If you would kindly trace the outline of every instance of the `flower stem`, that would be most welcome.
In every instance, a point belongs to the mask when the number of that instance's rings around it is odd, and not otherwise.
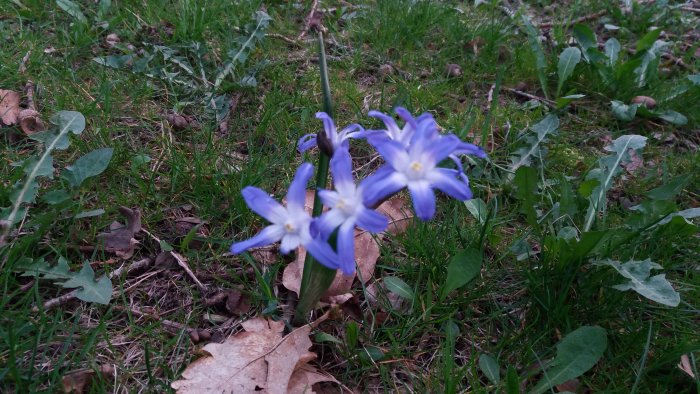
[[[314,259],[308,252],[304,264],[300,292],[300,299],[295,313],[294,324],[298,325],[305,324],[309,313],[330,286],[336,274],[336,270],[325,267]],[[318,33],[319,59],[323,99],[323,110],[332,118],[332,103],[325,52],[323,34],[319,29]],[[326,188],[327,184],[330,157],[321,150],[317,167],[316,186],[312,214],[315,218],[322,213],[322,202],[318,195],[318,191]],[[331,246],[335,246],[335,242],[331,242]]]

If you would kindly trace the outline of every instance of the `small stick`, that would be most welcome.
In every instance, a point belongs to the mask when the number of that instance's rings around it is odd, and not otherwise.
[[[511,88],[502,88],[509,92],[517,96],[527,98],[531,100],[535,100],[540,102],[546,105],[551,108],[555,108],[556,107],[554,102],[545,98],[539,97],[519,90]]]
[[[26,63],[27,63],[32,52],[33,51],[29,50],[22,59],[19,66],[18,71],[21,75],[22,74],[26,72]]]
[[[144,312],[140,310],[133,308],[127,308],[123,306],[119,305],[115,305],[113,309],[118,310],[125,312],[130,312],[135,315],[139,317],[144,317],[159,321],[165,326],[172,328],[176,330],[185,330],[188,334],[193,331],[196,331],[196,329],[191,328],[181,323],[161,318],[155,314]]]
[[[205,290],[206,286],[201,282],[199,280],[191,270],[184,257],[178,253],[173,251],[167,252],[176,260],[178,264],[190,277],[197,285],[201,290]],[[161,240],[153,234],[141,227],[141,231],[148,235],[155,241],[161,244]]]
[[[603,10],[575,19],[568,24],[569,26],[577,24],[600,17],[606,14],[608,10]],[[543,29],[546,28],[551,28],[556,22],[547,22],[539,25],[539,28]]]
[[[681,10],[689,12],[696,13],[700,14],[700,8],[686,7],[681,7]]]
[[[304,48],[304,45],[298,41],[294,39],[285,36],[281,34],[271,33],[266,33],[266,36],[272,38],[278,39],[286,42],[296,47],[300,48]]]

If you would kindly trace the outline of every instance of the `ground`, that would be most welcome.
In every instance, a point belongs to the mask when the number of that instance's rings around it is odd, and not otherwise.
[[[274,248],[239,257],[227,253],[232,242],[250,237],[267,224],[246,207],[239,190],[253,184],[282,199],[299,163],[316,160],[319,152],[297,153],[297,139],[322,128],[314,114],[323,108],[316,35],[309,16],[314,8],[322,18],[336,124],[380,128],[382,124],[366,115],[370,109],[390,113],[399,105],[416,114],[430,111],[442,129],[485,148],[489,159],[464,160],[474,195],[483,205],[467,204],[440,196],[435,220],[413,223],[402,233],[384,237],[371,284],[393,276],[410,289],[402,303],[394,291],[378,299],[357,282],[341,315],[320,325],[312,336],[315,365],[358,392],[504,392],[507,374],[515,376],[516,392],[534,387],[563,337],[582,326],[601,326],[607,333],[607,349],[593,368],[555,391],[598,392],[698,392],[700,253],[697,228],[686,221],[682,231],[637,222],[700,206],[700,173],[699,3],[587,1],[487,2],[368,1],[274,2],[242,1],[74,1],[13,0],[0,4],[0,89],[20,92],[32,80],[35,106],[45,123],[57,111],[78,111],[87,119],[84,133],[72,136],[70,148],[53,152],[55,179],[40,178],[40,194],[0,251],[0,392],[54,392],[71,370],[112,368],[88,387],[91,392],[164,392],[198,356],[202,346],[241,331],[241,322],[254,316],[288,319],[296,296],[282,285],[282,272],[295,256],[280,256]],[[99,276],[110,274],[115,292],[107,305],[71,299],[45,304],[69,291],[46,280],[34,280],[15,268],[22,256],[54,262],[63,255],[76,272],[86,260]],[[611,287],[625,280],[610,267],[593,264],[608,258],[621,261],[652,259],[682,298],[675,308]],[[630,134],[646,137],[646,147],[626,157],[590,227],[585,222],[591,185],[587,180],[612,140]],[[0,128],[0,207],[11,206],[11,188],[27,176],[17,165],[41,150],[41,146],[16,125]],[[57,174],[84,154],[106,146],[115,149],[105,172],[84,182],[66,201],[52,205],[41,196],[67,182]],[[632,65],[608,72],[581,59],[563,84],[560,56],[566,47],[584,48],[578,24],[595,33],[593,46],[603,55],[612,36],[621,44],[620,58]],[[480,273],[469,283],[440,298],[452,257],[472,248],[483,256]],[[139,211],[142,230],[134,234],[133,254],[115,254],[103,242],[113,221],[126,222],[121,205]],[[658,212],[630,209],[650,199],[648,191],[676,180],[680,187]],[[357,177],[367,176],[382,162],[368,145],[361,141],[352,148]],[[536,146],[532,128],[548,114],[556,114],[560,125]],[[600,233],[604,240],[578,255],[566,231],[583,240],[583,233]],[[655,39],[670,43],[650,59],[643,83],[635,72]],[[652,98],[629,119],[611,109],[613,99],[627,105]],[[497,360],[503,379],[497,382],[483,371],[482,354]],[[519,170],[512,165],[522,158],[522,150],[534,152]],[[584,94],[566,104],[561,97]]]

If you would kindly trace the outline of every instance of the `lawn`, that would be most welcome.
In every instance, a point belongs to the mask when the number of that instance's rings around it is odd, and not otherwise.
[[[176,392],[172,386],[196,360],[211,359],[211,345],[244,338],[254,322],[265,321],[275,333],[266,340],[279,346],[294,335],[312,340],[300,353],[314,352],[309,366],[326,378],[313,386],[316,392],[523,392],[700,393],[700,70],[700,2],[632,1],[347,1],[6,0],[0,8],[0,392]],[[329,111],[339,129],[357,123],[369,131],[387,128],[370,110],[389,114],[403,127],[397,108],[431,116],[440,131],[481,147],[488,157],[460,156],[474,198],[462,201],[439,192],[433,220],[422,221],[413,194],[402,191],[378,208],[390,217],[389,229],[382,234],[355,233],[356,280],[337,285],[305,316],[311,326],[294,321],[303,262],[300,250],[281,255],[278,243],[232,255],[230,245],[252,237],[269,224],[249,208],[240,190],[254,185],[281,201],[303,162],[318,164],[322,149],[298,150],[299,138],[324,129],[315,113]],[[364,179],[387,162],[370,138],[350,141],[354,179]],[[287,392],[272,382],[270,371],[261,392]],[[332,105],[321,80],[326,63]],[[241,354],[235,353],[213,369],[223,370]],[[265,354],[266,365],[274,364],[275,347]],[[439,165],[453,171],[457,165],[449,158]]]

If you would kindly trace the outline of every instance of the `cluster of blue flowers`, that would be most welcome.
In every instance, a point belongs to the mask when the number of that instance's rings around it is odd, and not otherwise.
[[[324,135],[309,134],[299,139],[298,150],[303,152],[318,145],[327,144],[332,153],[330,165],[335,190],[320,190],[318,194],[327,209],[320,217],[312,218],[304,209],[306,186],[313,173],[313,165],[304,162],[297,170],[286,197],[287,207],[282,206],[261,189],[249,186],[242,190],[242,195],[250,208],[271,223],[254,237],[232,245],[231,252],[237,254],[253,248],[281,241],[280,250],[284,255],[301,245],[320,263],[332,269],[340,269],[348,276],[355,272],[354,248],[354,230],[356,226],[372,233],[383,232],[388,225],[388,219],[373,209],[382,201],[405,188],[409,190],[416,215],[425,222],[435,215],[435,188],[458,200],[467,200],[473,196],[459,156],[465,154],[485,158],[485,152],[477,146],[462,141],[454,134],[441,134],[432,115],[426,112],[415,119],[405,108],[397,108],[396,112],[406,123],[401,129],[391,116],[372,110],[368,114],[384,122],[386,130],[364,130],[360,125],[354,124],[338,132],[330,116],[322,112],[315,115],[324,123]],[[349,139],[366,139],[384,159],[385,164],[358,184],[353,179]],[[448,158],[455,162],[457,169],[438,167],[439,163]],[[335,250],[328,244],[328,239],[337,228],[337,244]]]

